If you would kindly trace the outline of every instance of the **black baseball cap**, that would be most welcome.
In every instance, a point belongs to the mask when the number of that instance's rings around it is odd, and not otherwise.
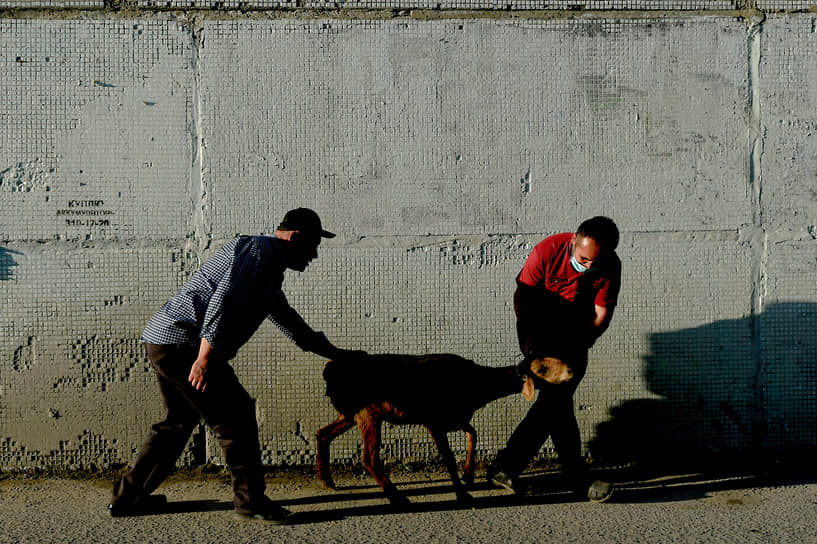
[[[299,231],[311,234],[318,234],[324,238],[333,238],[336,236],[334,233],[327,231],[322,228],[321,220],[316,212],[307,208],[297,208],[287,212],[284,217],[277,230],[286,231]]]

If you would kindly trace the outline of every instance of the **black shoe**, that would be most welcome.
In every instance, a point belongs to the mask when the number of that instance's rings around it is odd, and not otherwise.
[[[159,495],[148,495],[140,497],[132,501],[121,499],[114,501],[107,506],[108,514],[112,517],[122,517],[135,516],[158,513],[165,509],[168,502],[165,495],[157,494]]]
[[[594,503],[603,503],[609,500],[613,493],[614,489],[613,485],[611,483],[601,480],[595,480],[589,487],[587,491],[587,498]]]
[[[237,511],[234,512],[234,518],[243,521],[261,521],[276,525],[283,525],[288,523],[290,518],[294,513],[270,501],[269,503],[262,508],[257,510]]]

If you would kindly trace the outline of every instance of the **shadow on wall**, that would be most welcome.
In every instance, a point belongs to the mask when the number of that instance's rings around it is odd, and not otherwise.
[[[17,262],[14,260],[13,255],[22,255],[22,253],[4,248],[0,246],[0,281],[10,280],[13,275],[13,268],[17,266]]]
[[[776,303],[755,318],[720,321],[700,327],[652,335],[644,371],[647,387],[656,397],[626,401],[611,411],[611,419],[597,426],[596,436],[589,444],[590,456],[606,464],[633,463],[641,467],[666,468],[696,465],[723,454],[768,453],[817,447],[817,303]]]

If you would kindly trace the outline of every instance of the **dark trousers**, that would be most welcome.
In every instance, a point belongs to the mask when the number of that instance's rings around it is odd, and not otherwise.
[[[552,439],[564,472],[574,487],[580,489],[588,483],[588,469],[581,455],[581,440],[579,428],[575,415],[573,401],[574,393],[586,370],[586,355],[583,364],[579,361],[573,362],[574,379],[567,383],[556,385],[546,383],[541,386],[538,397],[526,415],[513,432],[504,449],[499,451],[495,463],[495,469],[503,471],[512,476],[520,475],[550,436]]]
[[[157,374],[160,390],[167,412],[165,420],[154,425],[132,467],[114,486],[113,501],[134,501],[153,492],[172,471],[190,436],[202,418],[215,434],[223,451],[231,473],[236,510],[243,513],[250,512],[263,505],[265,486],[261,461],[254,401],[239,382],[228,362],[212,361],[208,367],[206,392],[196,391],[188,381],[190,369],[198,354],[198,348],[187,346],[161,346],[145,344],[149,358]]]
[[[557,385],[541,383],[538,398],[510,437],[505,448],[499,451],[493,468],[512,476],[522,473],[550,436],[552,439],[564,472],[574,486],[578,489],[588,484],[589,471],[581,455],[581,440],[579,428],[575,415],[573,400],[574,394],[586,371],[588,359],[587,348],[587,326],[576,305],[566,301],[556,294],[541,288],[532,288],[519,283],[514,296],[514,304],[520,348],[528,356],[556,356],[569,364],[574,374],[573,379],[566,383]]]

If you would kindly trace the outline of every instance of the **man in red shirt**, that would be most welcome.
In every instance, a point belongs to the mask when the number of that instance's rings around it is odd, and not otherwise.
[[[592,481],[586,464],[581,455],[581,437],[573,406],[573,395],[586,370],[588,350],[607,328],[613,315],[620,289],[621,263],[615,251],[619,238],[618,228],[611,219],[599,216],[587,220],[580,225],[576,233],[563,233],[548,237],[534,247],[517,278],[517,287],[514,298],[519,343],[526,360],[544,356],[559,357],[570,365],[574,373],[573,380],[560,385],[542,384],[538,398],[489,469],[488,476],[493,483],[517,492],[522,491],[518,478],[550,435],[563,469],[575,491],[595,502],[604,502],[612,493],[612,484],[598,480]]]

